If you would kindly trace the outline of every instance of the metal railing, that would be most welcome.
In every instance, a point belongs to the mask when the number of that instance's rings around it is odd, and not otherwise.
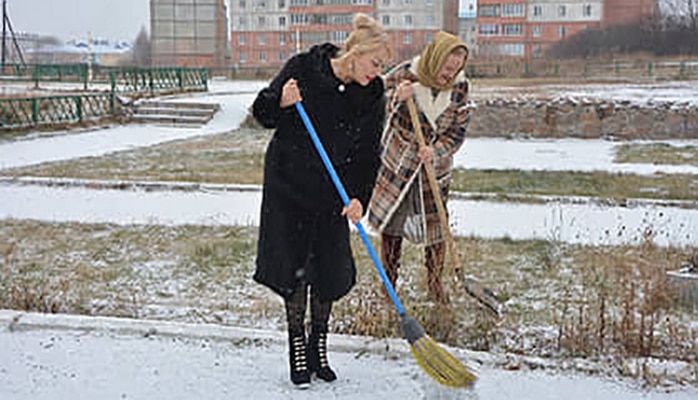
[[[14,64],[5,66],[2,76],[3,80],[31,82],[37,87],[46,82],[77,84],[83,86],[83,91],[100,90],[99,85],[104,88],[103,93],[95,94],[86,93],[73,95],[19,98],[14,96],[10,98],[0,99],[0,129],[4,130],[37,126],[42,125],[81,122],[115,115],[116,110],[115,95],[121,93],[140,94],[152,94],[208,90],[208,70],[204,68],[162,67],[98,67],[90,68],[85,64],[71,64],[57,65],[33,64],[26,65]]]
[[[28,98],[18,98],[0,99],[0,129],[31,127],[50,124],[61,124],[75,122],[83,122],[115,115],[115,96],[112,92],[108,94],[85,94],[65,96],[52,96]]]

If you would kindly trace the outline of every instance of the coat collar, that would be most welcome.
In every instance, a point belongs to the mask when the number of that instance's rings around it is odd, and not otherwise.
[[[424,86],[417,81],[413,83],[413,88],[418,106],[424,114],[435,132],[438,130],[437,119],[450,105],[452,89],[442,90],[438,91],[436,96],[432,96],[432,89]],[[410,67],[410,72],[418,77],[417,68],[420,56],[416,56],[412,61]],[[465,74],[461,71],[454,81],[454,85],[465,81]]]

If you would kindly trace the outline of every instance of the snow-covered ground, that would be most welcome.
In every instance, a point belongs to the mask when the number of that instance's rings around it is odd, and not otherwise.
[[[454,198],[448,203],[454,235],[471,235],[487,238],[535,239],[554,240],[570,243],[599,244],[637,244],[642,241],[644,233],[652,232],[654,242],[659,245],[693,245],[698,237],[698,210],[650,205],[633,207],[586,204],[564,204],[556,203],[536,204],[481,201]],[[0,184],[0,218],[34,219],[61,222],[105,222],[121,224],[144,224],[258,225],[261,191],[248,186],[239,191],[211,189],[193,191],[100,189],[73,187],[49,187],[42,185],[15,185]]]
[[[510,98],[566,98],[615,101],[625,101],[636,104],[680,103],[690,105],[698,105],[698,84],[694,81],[673,81],[646,83],[631,83],[615,84],[611,83],[599,84],[542,84],[523,88],[519,86],[511,86],[505,87],[499,86],[477,87],[477,81],[473,81],[473,98],[478,99],[485,99],[506,94]]]
[[[283,333],[203,324],[189,324],[93,317],[29,314],[0,310],[0,398],[9,400],[104,399],[166,400],[217,399],[342,399],[351,400],[418,399],[557,400],[563,398],[573,400],[619,399],[683,400],[695,399],[698,391],[692,388],[667,393],[657,390],[644,390],[623,382],[547,369],[533,370],[527,368],[495,369],[496,360],[488,354],[447,349],[476,372],[479,378],[472,389],[450,389],[433,382],[417,367],[404,340],[333,335],[329,337],[330,359],[340,378],[332,384],[315,381],[306,392],[295,389],[288,378],[285,337]]]

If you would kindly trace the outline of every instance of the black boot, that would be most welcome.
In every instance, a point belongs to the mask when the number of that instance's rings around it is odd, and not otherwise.
[[[305,389],[309,387],[310,381],[310,374],[306,358],[307,354],[305,336],[303,333],[297,334],[293,334],[289,333],[290,377],[292,382],[300,389]]]
[[[327,352],[327,332],[324,330],[313,328],[308,343],[308,362],[310,373],[316,373],[317,377],[327,382],[333,381],[337,379],[335,372],[331,369],[328,363]]]

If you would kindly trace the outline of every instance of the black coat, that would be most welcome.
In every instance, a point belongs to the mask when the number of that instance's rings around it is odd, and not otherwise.
[[[318,288],[322,301],[335,300],[347,294],[356,281],[356,272],[349,241],[349,226],[346,218],[340,215],[343,204],[294,106],[281,109],[279,103],[283,85],[291,78],[297,79],[304,106],[350,198],[358,198],[366,210],[379,164],[379,145],[385,114],[385,102],[383,81],[377,78],[364,87],[355,83],[343,84],[333,73],[329,60],[337,55],[338,48],[331,44],[318,45],[290,59],[269,86],[260,91],[253,104],[253,115],[264,127],[276,129],[265,154],[264,181],[255,281],[267,286],[285,298],[291,295],[299,282],[307,282]]]

